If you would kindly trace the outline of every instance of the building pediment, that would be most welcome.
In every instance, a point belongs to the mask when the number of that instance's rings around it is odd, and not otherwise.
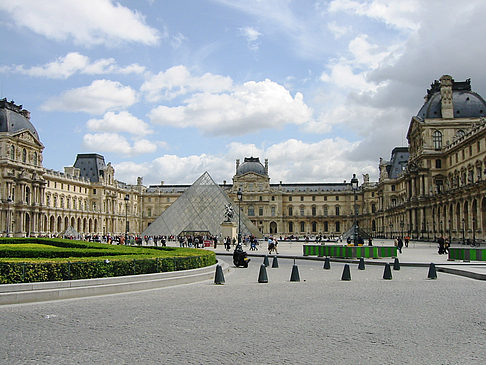
[[[44,148],[43,144],[38,141],[36,137],[30,130],[24,129],[12,135],[12,137],[16,138],[21,141],[26,143],[40,148]]]

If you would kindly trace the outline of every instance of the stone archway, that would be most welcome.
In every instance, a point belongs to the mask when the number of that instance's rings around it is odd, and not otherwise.
[[[31,221],[29,213],[26,213],[25,216],[25,231],[26,237],[29,237],[30,235],[30,225]]]
[[[273,221],[270,224],[270,234],[277,234],[277,223]]]

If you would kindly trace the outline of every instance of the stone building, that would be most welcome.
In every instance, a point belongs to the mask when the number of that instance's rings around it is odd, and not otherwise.
[[[486,225],[486,101],[471,89],[470,79],[459,83],[446,75],[433,83],[427,93],[424,104],[411,120],[407,134],[408,146],[393,148],[389,162],[380,158],[378,182],[370,182],[368,175],[363,175],[361,184],[353,189],[351,181],[331,183],[271,183],[268,159],[262,162],[256,157],[245,157],[242,163],[237,159],[232,183],[224,182],[220,185],[238,206],[237,191],[242,191],[241,209],[262,233],[280,235],[313,235],[338,236],[351,232],[355,220],[362,230],[379,237],[407,235],[413,238],[432,239],[440,235],[456,240],[484,240]],[[0,230],[3,235],[58,235],[71,226],[83,234],[139,234],[191,186],[162,184],[145,187],[139,177],[135,186],[116,180],[114,168],[99,154],[79,154],[74,164],[60,172],[45,169],[42,165],[42,152],[44,148],[26,110],[4,98],[0,103]]]

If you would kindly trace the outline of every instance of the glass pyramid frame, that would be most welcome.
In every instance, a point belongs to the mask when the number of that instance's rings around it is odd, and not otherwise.
[[[205,233],[221,237],[222,233],[221,228],[221,223],[226,220],[225,212],[226,212],[225,206],[229,204],[233,207],[234,213],[232,220],[237,225],[240,213],[238,208],[223,189],[215,183],[207,171],[205,172],[172,204],[152,223],[142,232],[142,236],[165,236],[185,234]],[[242,235],[253,235],[258,238],[262,238],[262,234],[258,229],[249,219],[249,218],[241,212],[241,231]]]

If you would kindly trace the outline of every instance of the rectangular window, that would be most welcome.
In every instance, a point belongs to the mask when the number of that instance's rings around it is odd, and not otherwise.
[[[396,186],[394,185],[395,184],[391,185],[391,191],[395,191],[396,190]]]
[[[274,216],[276,215],[276,208],[275,207],[271,207],[271,215]]]
[[[327,196],[324,196],[324,201],[327,201]]]
[[[340,207],[338,206],[335,207],[335,212],[336,214],[334,215],[339,216],[340,214]]]
[[[480,152],[480,141],[478,141],[477,144],[477,152]]]
[[[435,162],[435,167],[439,169],[441,168],[441,159],[436,159]]]
[[[292,196],[289,196],[289,201],[292,201]]]
[[[263,216],[263,207],[259,207],[259,216]]]
[[[336,196],[335,199],[337,201],[339,201],[339,196]]]
[[[253,216],[255,215],[254,211],[254,207],[253,206],[249,206],[248,209],[248,216]]]
[[[275,196],[272,196],[271,199],[273,201],[275,201]]]
[[[312,201],[315,201],[316,199],[316,197],[314,196],[312,196]]]
[[[328,221],[325,221],[324,224],[324,231],[327,232],[328,232],[329,228],[329,226]]]
[[[304,201],[304,197],[302,195],[300,198],[300,201]]]
[[[305,222],[300,222],[300,232],[305,232]]]
[[[293,216],[293,208],[291,207],[288,208],[289,216]]]
[[[300,215],[303,216],[305,215],[304,207],[301,207],[300,210]]]
[[[93,194],[96,195],[96,189],[93,189]]]
[[[335,222],[335,230],[337,233],[340,232],[340,222]]]

